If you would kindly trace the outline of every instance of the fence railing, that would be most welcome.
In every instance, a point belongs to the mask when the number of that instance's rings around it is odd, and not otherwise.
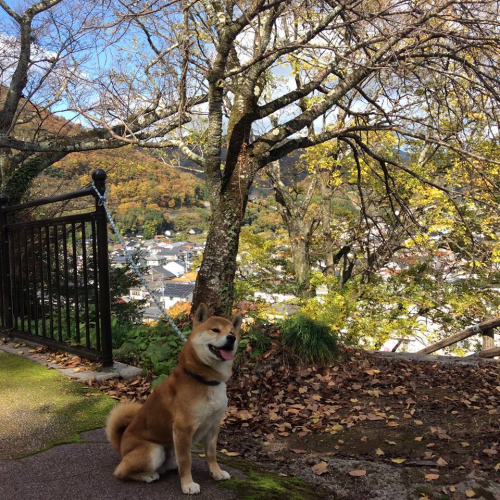
[[[458,333],[429,346],[417,352],[424,354],[430,354],[444,348],[470,337],[479,334],[483,336],[482,350],[472,355],[484,358],[490,358],[500,356],[500,348],[494,348],[494,331],[496,327],[500,326],[500,317],[494,317],[486,320],[478,324],[468,328]]]
[[[0,280],[1,296],[0,307],[1,325],[14,336],[29,340],[95,360],[100,359],[104,367],[113,366],[112,351],[107,218],[104,209],[98,201],[95,191],[91,187],[70,193],[9,206],[7,196],[0,193]],[[11,221],[14,216],[29,208],[90,196],[94,201],[94,211],[25,222]],[[106,172],[99,169],[93,172],[92,179],[101,194],[105,191]]]

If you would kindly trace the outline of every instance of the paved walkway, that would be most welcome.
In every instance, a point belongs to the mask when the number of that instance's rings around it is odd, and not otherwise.
[[[121,481],[114,477],[113,471],[120,458],[107,441],[103,429],[81,433],[82,442],[56,446],[47,451],[21,459],[0,461],[0,500],[161,500],[177,500],[191,498],[181,492],[179,478],[177,472],[169,472],[156,482],[147,484],[130,481]],[[193,479],[201,485],[201,494],[196,496],[197,499],[232,500],[238,498],[233,492],[220,488],[216,482],[210,478],[203,459],[193,454]],[[229,471],[233,477],[245,477],[241,472],[222,465],[223,469]]]

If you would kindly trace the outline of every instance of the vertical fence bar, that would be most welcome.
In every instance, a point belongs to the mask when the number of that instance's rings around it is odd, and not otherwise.
[[[5,275],[3,267],[3,259],[2,250],[3,244],[1,240],[1,234],[0,237],[0,297],[1,295],[0,304],[0,323],[1,327],[5,327],[6,317],[5,310],[5,306],[3,298],[3,294],[5,289],[4,277]],[[0,232],[2,231],[0,227]]]
[[[18,260],[19,266],[18,265],[19,275],[19,287],[20,285],[19,294],[19,301],[21,305],[21,313],[20,317],[21,331],[25,334],[25,326],[26,307],[24,291],[24,284],[23,261],[22,244],[21,231],[16,231],[17,239],[18,244],[16,254],[18,256]]]
[[[46,325],[45,302],[45,286],[44,273],[43,250],[43,243],[42,230],[41,225],[38,229],[38,247],[39,255],[40,277],[40,293],[41,307],[40,311],[41,315],[42,337],[46,338]]]
[[[3,220],[0,220],[0,291],[1,297],[0,301],[1,321],[1,326],[6,327],[6,298],[5,296],[8,289],[5,282],[9,270],[5,266],[4,261],[8,258],[9,242],[5,240],[7,236],[7,230],[6,226],[7,222],[7,217],[3,217]],[[2,206],[7,206],[8,202],[8,198],[5,194],[0,194],[0,211],[2,211]],[[3,250],[7,249],[7,253]]]
[[[10,329],[13,327],[12,301],[10,271],[9,246],[9,236],[7,227],[8,219],[7,213],[3,210],[8,204],[8,196],[2,193],[0,196],[0,234],[1,270],[0,270],[2,277],[2,325]]]
[[[14,326],[15,330],[19,330],[18,318],[20,315],[19,290],[19,284],[18,282],[19,278],[17,270],[16,258],[15,256],[19,254],[15,250],[15,232],[9,231],[9,241],[10,245],[9,254],[12,256],[11,261],[11,269],[12,297],[15,299],[12,301],[12,311],[14,318]]]
[[[58,328],[58,340],[63,343],[62,332],[61,302],[60,272],[59,257],[58,228],[56,224],[53,226],[54,232],[54,264],[56,287],[57,316]]]
[[[35,250],[35,237],[34,228],[31,228],[30,234],[31,236],[31,259],[33,278],[33,306],[34,310],[35,330],[35,335],[38,336],[39,334],[39,328],[38,321],[39,317],[38,312],[38,303],[37,280],[37,262]]]
[[[20,272],[17,280],[19,287],[19,298],[20,310],[19,319],[21,326],[21,330],[23,333],[26,331],[24,327],[26,326],[24,322],[24,318],[26,314],[26,305],[24,301],[24,289],[23,266],[23,253],[21,247],[21,231],[15,231],[16,238],[17,242],[17,246],[14,255],[17,255],[16,269]]]
[[[89,309],[88,286],[88,277],[87,258],[86,239],[86,235],[85,222],[82,222],[81,226],[82,244],[82,254],[83,276],[84,297],[85,315],[85,323],[86,345],[87,349],[91,347],[90,340],[90,320]]]
[[[70,307],[70,300],[69,281],[68,258],[67,238],[68,239],[67,233],[66,224],[62,224],[62,229],[63,254],[64,272],[64,278],[65,300],[65,307],[66,329],[66,340],[71,340],[71,330]]]
[[[111,310],[109,271],[108,240],[108,234],[106,212],[96,195],[96,214],[99,278],[99,282],[101,321],[102,363],[103,367],[109,367],[113,365],[112,351]],[[104,196],[105,190],[106,173],[102,169],[98,169],[93,172],[92,177],[95,185],[100,194]]]
[[[96,227],[96,223],[93,219],[91,223],[92,237],[92,249],[93,271],[94,293],[95,322],[96,334],[96,350],[101,351],[100,319],[99,288],[98,267],[97,244]]]
[[[54,330],[53,307],[52,280],[51,256],[50,245],[50,226],[46,226],[46,244],[47,266],[47,284],[49,315],[49,326],[50,338],[54,341]]]
[[[32,333],[31,324],[31,311],[30,288],[29,272],[28,243],[28,232],[23,230],[24,236],[24,247],[25,269],[26,277],[25,275],[26,288],[26,292],[25,296],[27,311],[27,330],[30,335]]]
[[[80,330],[79,298],[78,295],[79,291],[78,284],[78,271],[77,267],[78,261],[77,256],[76,233],[76,228],[75,223],[71,223],[71,232],[72,254],[73,273],[74,289],[74,301],[75,319],[76,339],[78,346],[81,343]]]

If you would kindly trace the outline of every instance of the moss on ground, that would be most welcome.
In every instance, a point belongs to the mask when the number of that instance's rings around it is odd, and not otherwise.
[[[103,393],[99,392],[77,382],[66,379],[56,371],[29,360],[0,351],[0,441],[2,445],[0,449],[0,459],[17,458],[45,450],[57,444],[80,441],[78,433],[102,427],[111,408],[115,405],[115,401]]]
[[[285,477],[273,472],[264,469],[244,460],[225,457],[220,457],[219,461],[229,466],[241,470],[248,477],[244,479],[238,478],[233,478],[228,481],[219,483],[219,487],[230,490],[236,493],[238,500],[319,500],[325,498],[316,488],[306,482],[294,477]]]

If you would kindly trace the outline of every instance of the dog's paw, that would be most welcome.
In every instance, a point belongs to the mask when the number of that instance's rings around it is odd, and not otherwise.
[[[217,471],[219,472],[212,473],[212,477],[217,481],[227,480],[231,478],[230,474],[228,472],[221,470]]]
[[[131,479],[148,483],[154,482],[160,478],[159,474],[157,472],[154,472],[150,473],[142,473],[134,474],[127,477]]]
[[[160,477],[158,473],[156,472],[152,472],[154,473],[147,474],[143,477],[145,477],[144,481],[150,483],[148,482],[153,482],[159,480]]]
[[[182,486],[182,492],[185,494],[191,494],[191,495],[195,494],[199,494],[201,490],[200,485],[194,482],[193,482],[183,485]]]

